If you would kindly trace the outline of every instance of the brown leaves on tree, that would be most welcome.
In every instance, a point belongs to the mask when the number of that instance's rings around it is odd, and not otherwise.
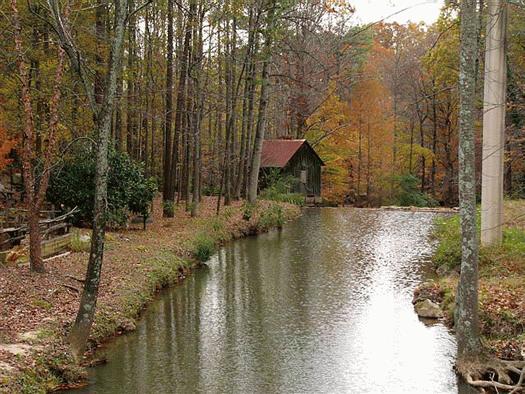
[[[16,145],[16,140],[9,137],[6,129],[0,126],[0,170],[4,169],[12,161],[9,157],[9,155],[12,150]]]

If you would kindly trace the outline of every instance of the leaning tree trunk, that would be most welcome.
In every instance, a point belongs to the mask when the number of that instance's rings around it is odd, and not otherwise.
[[[70,333],[69,340],[73,354],[78,360],[84,352],[94,319],[102,267],[105,235],[107,204],[108,158],[109,141],[112,117],[117,87],[117,80],[121,67],[125,27],[127,18],[128,0],[115,0],[115,23],[114,34],[112,38],[108,72],[103,103],[98,109],[96,116],[96,126],[98,134],[97,144],[97,161],[95,179],[95,194],[94,215],[91,248],[84,288],[75,322]],[[81,73],[81,68],[77,66],[77,71]],[[90,95],[92,91],[87,87],[87,91]],[[64,44],[67,49],[68,41]],[[75,53],[70,50],[67,54]],[[75,61],[70,55],[70,60]],[[65,40],[63,34],[61,40]]]
[[[489,19],[487,25],[486,47],[483,133],[482,187],[481,212],[481,241],[483,245],[497,245],[502,243],[504,159],[505,132],[506,80],[507,72],[505,50],[506,22],[507,16],[505,0],[489,0],[488,5]]]
[[[478,31],[477,0],[462,0],[461,5],[461,40],[459,86],[460,102],[459,125],[460,129],[459,144],[459,186],[462,254],[461,270],[457,293],[455,317],[455,323],[458,346],[458,363],[474,359],[478,356],[481,350],[478,311],[478,241],[476,221],[476,187],[475,164],[475,135],[474,131],[476,90],[477,37]]]

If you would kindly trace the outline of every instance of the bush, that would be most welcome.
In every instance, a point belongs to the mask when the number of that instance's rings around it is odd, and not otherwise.
[[[108,196],[108,226],[118,227],[125,225],[130,213],[134,213],[148,216],[149,208],[157,188],[154,178],[146,178],[142,164],[133,161],[127,154],[111,151],[109,155]],[[95,185],[96,158],[91,150],[85,149],[65,161],[62,167],[51,174],[47,197],[50,202],[58,206],[63,205],[71,208],[76,206],[80,209],[76,217],[76,222],[91,222],[93,218],[93,209]]]
[[[174,216],[175,208],[175,203],[172,201],[164,201],[163,204],[163,213],[165,217],[172,217]]]
[[[305,196],[301,194],[297,193],[278,194],[268,193],[264,193],[261,195],[261,199],[292,204],[300,206],[305,206]]]
[[[283,210],[281,206],[277,204],[271,204],[261,215],[259,221],[259,228],[262,230],[267,230],[273,227],[281,228],[284,223],[284,217]]]
[[[253,216],[255,212],[256,208],[256,205],[252,203],[246,202],[243,207],[243,219],[246,221],[250,221]]]
[[[434,232],[434,236],[438,238],[439,242],[433,257],[436,268],[440,267],[446,271],[450,271],[461,265],[461,242],[459,216],[455,216],[453,217],[437,219],[436,226]]]
[[[434,236],[440,241],[433,256],[433,260],[437,269],[439,267],[446,272],[451,271],[460,267],[461,261],[461,239],[460,220],[458,215],[452,217],[437,219]],[[510,262],[515,261],[520,261],[521,256],[525,255],[525,231],[515,228],[503,228],[503,241],[501,246],[480,247],[480,262],[482,271],[489,269],[498,270],[503,269],[504,264],[500,261]],[[477,219],[479,232],[480,226],[480,214],[478,210]]]
[[[283,176],[279,171],[275,170],[270,172],[265,176],[265,181],[268,186],[260,193],[261,199],[288,203],[303,206],[305,203],[305,197],[299,193],[291,193],[290,191],[294,185],[298,180],[292,176]]]
[[[207,261],[213,254],[215,251],[215,243],[213,239],[208,235],[203,233],[199,233],[194,240],[192,253],[195,258],[200,261],[203,262]]]
[[[420,191],[419,183],[419,179],[412,175],[408,174],[395,177],[395,181],[397,185],[398,192],[395,198],[395,204],[401,206],[429,207],[438,205],[436,201],[429,196]]]

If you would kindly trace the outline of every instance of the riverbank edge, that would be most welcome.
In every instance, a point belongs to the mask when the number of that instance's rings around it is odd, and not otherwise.
[[[479,282],[480,294],[480,303],[479,312],[483,345],[486,353],[483,358],[490,366],[494,359],[522,361],[525,350],[525,291],[523,287],[525,280],[525,222],[522,214],[525,210],[525,200],[505,202],[505,220],[503,245],[496,247],[481,247],[479,264],[480,276]],[[437,277],[423,283],[414,290],[414,304],[428,300],[441,308],[444,323],[450,329],[454,329],[454,308],[461,256],[459,217],[455,215],[437,219],[432,236],[438,242],[433,257],[434,266]]]
[[[160,290],[183,283],[186,278],[194,272],[220,247],[230,241],[267,232],[273,229],[281,228],[287,222],[298,218],[301,214],[301,208],[292,204],[262,200],[253,205],[246,204],[236,207],[225,207],[217,217],[196,218],[198,231],[194,232],[191,237],[182,240],[176,251],[162,251],[153,253],[143,261],[142,275],[135,275],[122,282],[122,289],[114,306],[99,304],[89,343],[89,348],[81,365],[76,364],[69,350],[66,340],[69,327],[52,327],[48,323],[42,335],[27,340],[32,346],[24,366],[10,375],[2,376],[0,380],[0,393],[47,393],[64,389],[84,386],[87,382],[87,368],[100,361],[94,358],[96,349],[113,338],[136,329],[136,321],[156,297]]]

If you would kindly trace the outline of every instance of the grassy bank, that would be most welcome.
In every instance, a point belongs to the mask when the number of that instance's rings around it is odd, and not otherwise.
[[[290,204],[262,201],[252,206],[238,202],[229,207],[223,208],[217,217],[214,212],[215,199],[204,200],[200,218],[192,218],[179,207],[173,220],[160,217],[160,203],[156,208],[154,224],[146,232],[135,229],[108,234],[103,273],[95,322],[90,340],[90,350],[94,349],[101,343],[116,335],[135,329],[136,319],[161,288],[179,283],[203,261],[207,260],[222,244],[236,238],[266,231],[300,215],[299,208]],[[65,339],[74,319],[80,296],[81,279],[85,270],[88,256],[78,238],[73,245],[74,253],[47,263],[47,273],[43,275],[31,274],[25,266],[0,267],[2,291],[0,295],[1,324],[0,329],[0,392],[13,393],[42,393],[80,382],[85,378],[86,368],[76,366],[68,352]],[[89,352],[85,364],[90,362]]]
[[[525,201],[505,201],[505,216],[504,237],[502,245],[497,247],[482,247],[480,251],[480,318],[484,344],[493,355],[503,359],[522,360],[521,349],[525,348]],[[436,226],[435,235],[439,241],[433,260],[440,278],[436,282],[428,285],[428,292],[434,300],[441,303],[442,308],[446,311],[448,323],[452,326],[455,297],[461,259],[459,218],[455,216],[444,219],[440,219]]]

